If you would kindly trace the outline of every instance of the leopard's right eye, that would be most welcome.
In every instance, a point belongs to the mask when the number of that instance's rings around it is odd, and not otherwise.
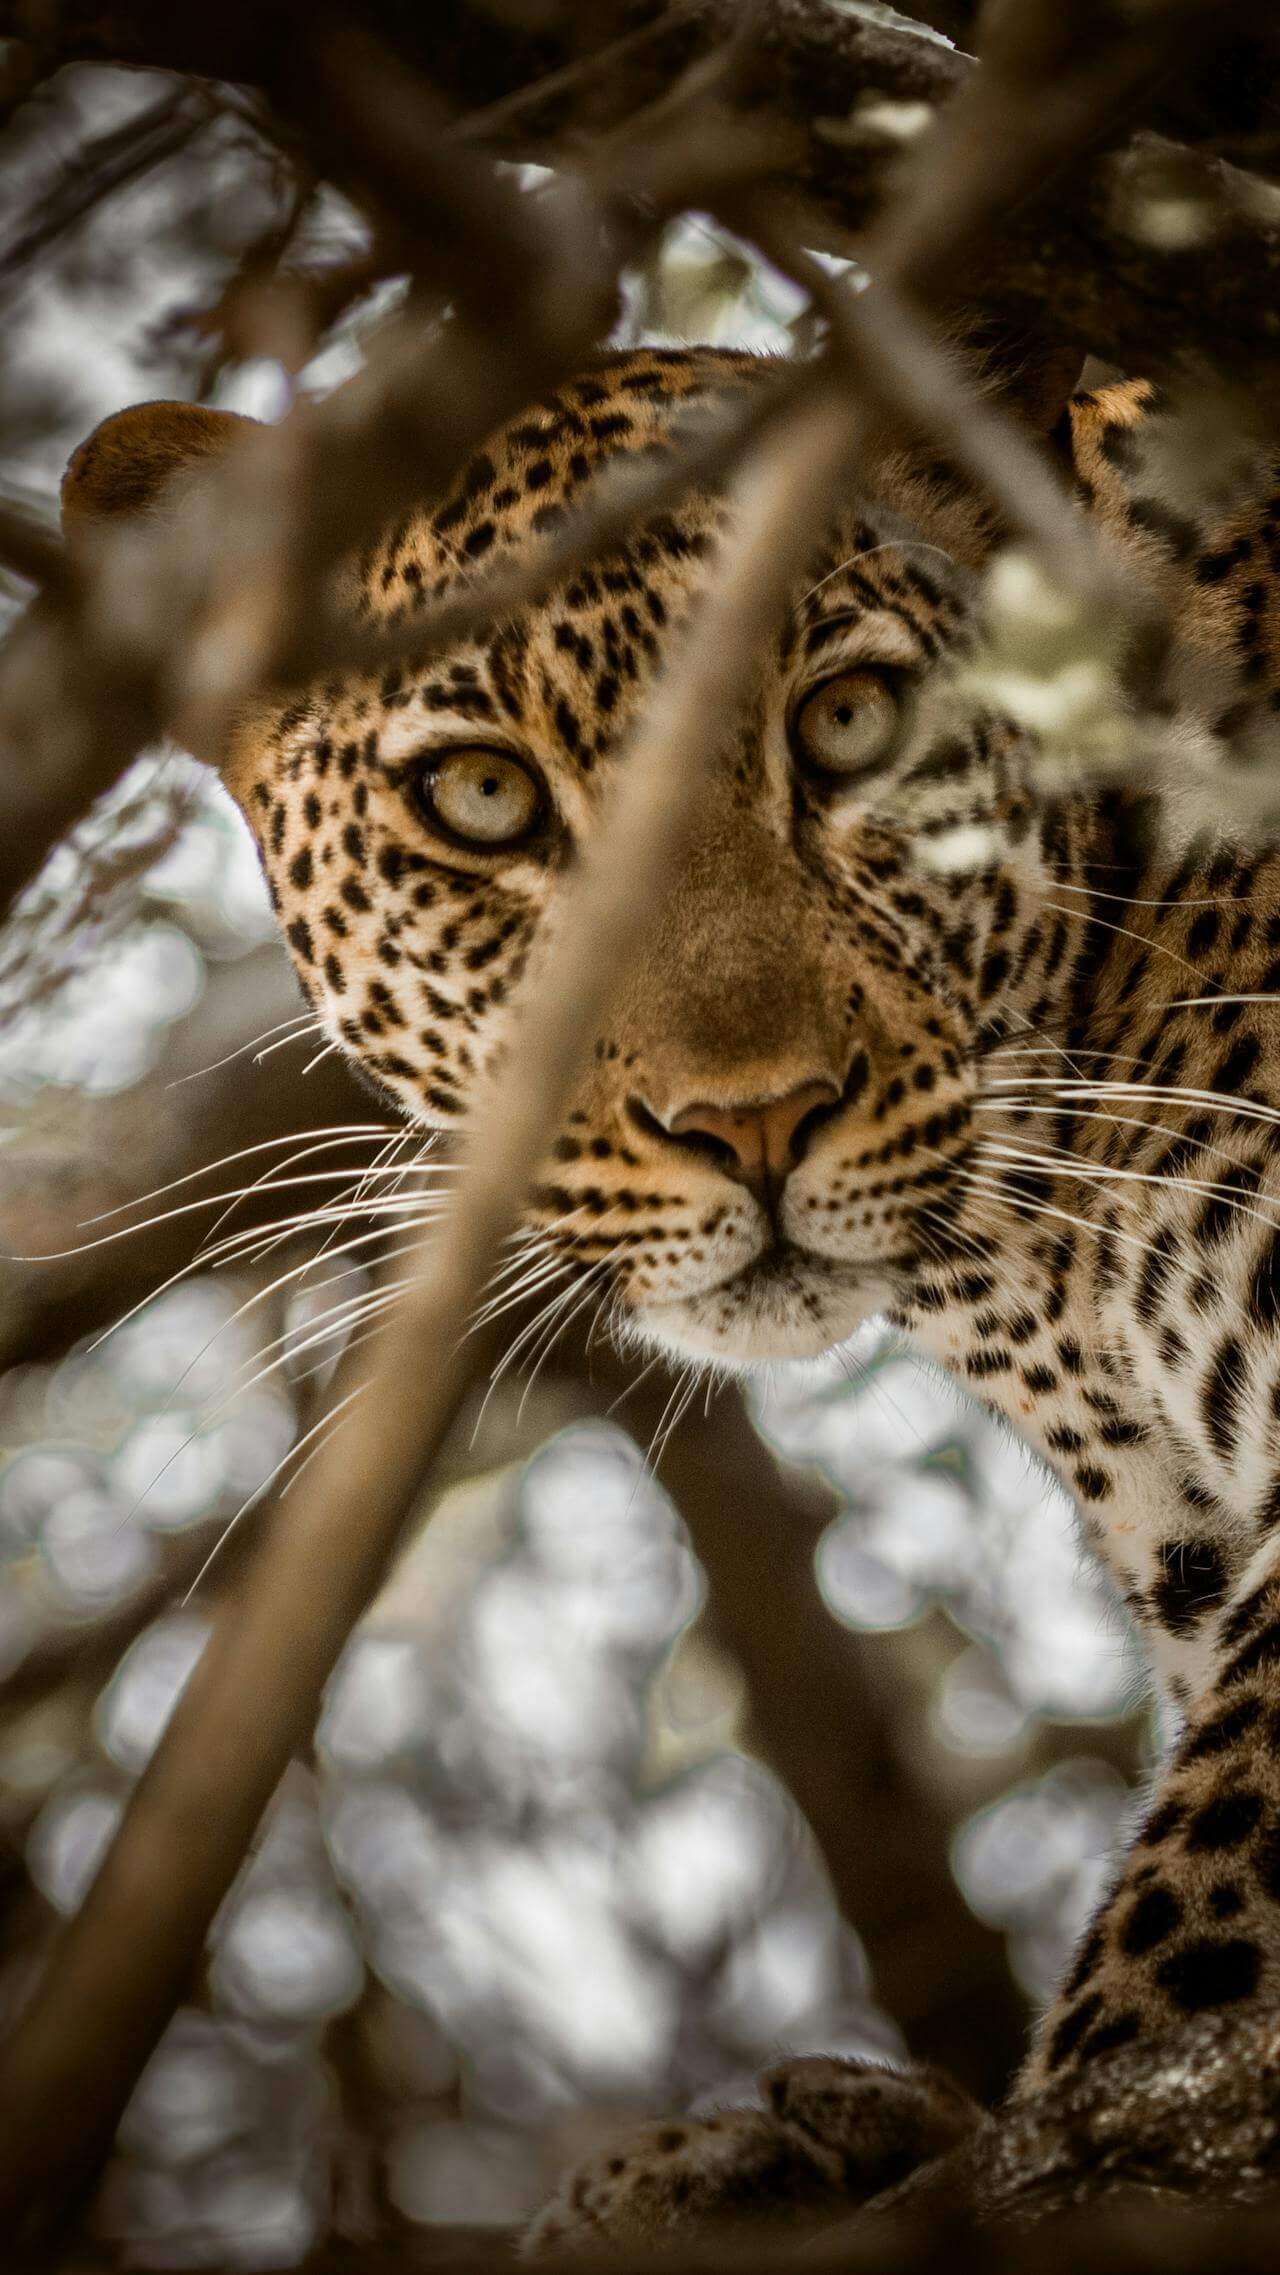
[[[415,795],[428,820],[457,842],[481,849],[497,850],[520,843],[530,835],[541,817],[545,801],[541,784],[526,766],[506,752],[479,745],[450,748],[423,763],[415,778]]]

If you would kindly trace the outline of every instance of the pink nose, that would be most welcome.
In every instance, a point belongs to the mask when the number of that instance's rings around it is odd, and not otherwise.
[[[777,1187],[800,1157],[802,1127],[817,1110],[837,1104],[840,1094],[837,1084],[819,1080],[802,1085],[786,1096],[753,1107],[719,1108],[709,1104],[696,1104],[679,1112],[667,1126],[670,1135],[709,1138],[728,1149],[733,1158],[735,1176],[752,1187]]]

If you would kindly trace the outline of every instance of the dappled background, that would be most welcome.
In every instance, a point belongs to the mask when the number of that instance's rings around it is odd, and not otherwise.
[[[291,2266],[326,2237],[518,2222],[561,2166],[627,2116],[742,2095],[759,2064],[790,2048],[934,2055],[994,2094],[1096,1895],[1150,1749],[1140,1675],[1121,1613],[1082,1557],[1068,1500],[1007,1430],[872,1328],[827,1365],[771,1375],[748,1396],[628,1375],[574,1320],[513,1313],[516,1354],[455,1436],[439,1513],[407,1551],[341,1662],[312,1753],[287,1778],[256,1852],[217,1920],[206,1967],[135,2094],[92,2221],[131,2265]],[[181,753],[152,752],[53,857],[0,946],[0,1886],[4,1910],[0,2009],[15,2011],[54,1923],[75,1909],[204,1640],[210,1605],[239,1588],[253,1539],[329,1429],[323,1395],[346,1342],[369,1321],[397,1233],[365,1206],[380,1177],[416,1223],[430,1195],[402,1164],[395,1128],[324,1049],[278,949],[250,841],[224,792]],[[5,360],[0,376],[0,492],[51,519],[68,450],[107,411],[155,395],[191,396],[268,418],[350,376],[399,296],[394,278],[354,291],[300,368],[245,337],[244,286],[266,268],[350,278],[365,248],[360,219],[331,191],[283,171],[247,97],[84,65],[44,83],[11,120],[0,173]],[[621,339],[703,339],[806,351],[799,294],[710,221],[683,217],[627,280]]]

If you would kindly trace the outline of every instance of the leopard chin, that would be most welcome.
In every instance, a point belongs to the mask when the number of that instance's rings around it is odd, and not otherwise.
[[[640,1343],[683,1360],[702,1359],[725,1371],[745,1373],[779,1362],[812,1361],[848,1341],[869,1318],[885,1309],[896,1291],[891,1276],[878,1266],[834,1262],[788,1244],[773,1248],[710,1289],[666,1303],[648,1303],[630,1308],[628,1323]]]

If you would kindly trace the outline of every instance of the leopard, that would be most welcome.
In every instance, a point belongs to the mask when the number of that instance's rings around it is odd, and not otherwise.
[[[879,1317],[1010,1426],[1074,1497],[1082,1534],[1134,1618],[1174,1731],[1137,1829],[1031,2043],[1014,2101],[1173,2031],[1280,2003],[1280,839],[1265,823],[1179,812],[1176,769],[1137,778],[1046,765],[1042,730],[974,685],[1008,528],[957,468],[889,435],[829,497],[769,650],[745,662],[741,704],[708,753],[696,820],[527,1200],[523,1233],[570,1287],[602,1292],[620,1344],[726,1375],[815,1360]],[[529,978],[553,952],[581,847],[598,844],[650,690],[687,642],[735,526],[732,485],[707,469],[645,510],[601,551],[545,576],[545,549],[620,468],[662,464],[696,423],[743,404],[777,373],[757,354],[694,345],[608,351],[505,423],[461,471],[343,566],[340,602],[352,624],[402,637],[396,662],[330,670],[231,723],[220,770],[250,829],[303,994],[330,1039],[412,1127],[456,1143],[483,1081],[502,1075]],[[757,2107],[657,2122],[570,2174],[531,2235],[534,2253],[677,2239],[736,2209],[754,2219],[862,2200],[984,2120],[962,2092],[933,2073],[812,2054],[772,2069]],[[1157,441],[1172,406],[1152,380],[1110,375],[1053,405],[1042,432],[1085,518],[1164,609],[1174,642],[1204,665],[1223,716],[1280,711],[1280,476],[1261,448],[1222,498],[1172,499]],[[187,484],[242,432],[241,420],[200,406],[151,403],[116,412],[74,453],[63,488],[69,534],[181,511]],[[524,597],[433,645],[431,613],[532,562]]]

